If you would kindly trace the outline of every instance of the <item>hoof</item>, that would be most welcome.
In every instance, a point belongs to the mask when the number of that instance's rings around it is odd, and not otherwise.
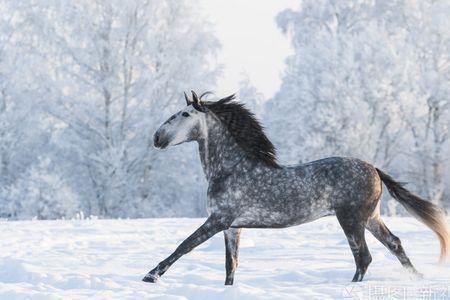
[[[414,279],[420,280],[424,278],[424,275],[416,270],[416,269],[412,268],[414,269],[409,270],[411,278]]]
[[[357,271],[352,280],[352,282],[361,282],[363,279],[364,275],[358,272]]]
[[[147,282],[153,283],[157,282],[157,281],[159,277],[159,275],[155,275],[148,273],[142,280],[142,281]]]

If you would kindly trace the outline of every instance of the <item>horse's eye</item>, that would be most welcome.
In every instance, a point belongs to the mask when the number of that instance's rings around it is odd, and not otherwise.
[[[183,112],[182,115],[184,117],[189,117],[189,113],[185,112]]]

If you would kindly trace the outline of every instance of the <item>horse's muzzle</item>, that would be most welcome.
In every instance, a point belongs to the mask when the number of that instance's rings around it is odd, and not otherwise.
[[[169,143],[168,139],[163,136],[160,132],[161,131],[156,131],[158,132],[155,132],[153,140],[154,142],[154,147],[159,149],[163,149],[167,147],[169,144]]]

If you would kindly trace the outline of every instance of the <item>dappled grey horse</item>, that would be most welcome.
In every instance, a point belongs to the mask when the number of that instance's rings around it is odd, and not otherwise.
[[[185,95],[187,106],[163,123],[154,135],[154,146],[160,149],[190,141],[198,141],[202,167],[208,181],[207,200],[208,217],[204,224],[179,245],[175,251],[146,275],[143,280],[147,282],[155,282],[178,259],[222,230],[225,236],[226,262],[226,285],[233,284],[234,273],[237,266],[239,239],[241,228],[283,228],[309,222],[328,215],[336,215],[349,243],[356,265],[356,272],[352,281],[361,281],[371,261],[371,257],[365,239],[366,228],[399,259],[402,265],[414,274],[420,275],[415,269],[406,255],[398,238],[390,232],[380,217],[380,199],[383,181],[392,197],[397,200],[412,214],[435,232],[440,240],[442,260],[447,255],[449,248],[449,235],[443,213],[437,206],[414,195],[389,176],[370,164],[354,158],[334,157],[294,166],[281,166],[276,162],[275,149],[264,133],[261,126],[252,113],[239,102],[233,101],[234,95],[227,97],[216,102],[204,101],[192,91],[192,99]]]

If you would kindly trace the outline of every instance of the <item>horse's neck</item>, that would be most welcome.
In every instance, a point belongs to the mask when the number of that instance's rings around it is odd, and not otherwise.
[[[216,177],[226,176],[236,169],[237,166],[246,162],[246,157],[231,135],[221,123],[217,119],[210,118],[207,127],[204,138],[198,141],[200,157],[203,169],[207,179],[209,180]]]

